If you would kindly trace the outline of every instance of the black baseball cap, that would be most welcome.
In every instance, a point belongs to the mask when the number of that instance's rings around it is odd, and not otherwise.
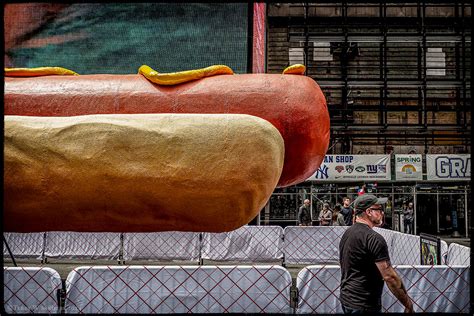
[[[376,196],[369,194],[364,194],[357,197],[358,198],[354,201],[354,205],[355,213],[359,213],[363,212],[368,208],[374,205],[378,204],[382,205],[386,203],[388,199],[389,198],[377,198]]]

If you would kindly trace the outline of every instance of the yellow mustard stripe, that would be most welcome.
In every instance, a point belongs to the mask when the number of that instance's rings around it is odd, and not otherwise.
[[[141,74],[149,80],[154,83],[162,85],[175,85],[202,78],[217,75],[230,75],[234,74],[233,70],[227,66],[223,65],[215,65],[200,69],[169,73],[159,73],[150,67],[146,65],[142,65],[139,69],[139,74]]]
[[[5,76],[10,77],[32,77],[37,76],[58,75],[79,75],[79,74],[71,70],[65,68],[59,67],[39,67],[35,68],[5,68]]]
[[[305,70],[306,68],[304,65],[300,64],[295,64],[289,66],[283,70],[283,74],[289,74],[304,75]]]

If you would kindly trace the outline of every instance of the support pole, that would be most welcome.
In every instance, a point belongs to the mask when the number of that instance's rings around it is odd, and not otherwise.
[[[265,214],[264,219],[264,225],[270,225],[270,199],[269,199],[265,206],[264,211]]]
[[[469,238],[468,233],[468,222],[469,224],[468,217],[468,204],[467,187],[465,187],[465,198],[464,202],[465,210],[465,230],[466,238]]]
[[[201,231],[199,234],[199,252],[198,265],[203,265],[202,251],[203,239],[203,234]]]
[[[47,263],[47,259],[45,255],[46,246],[47,240],[47,232],[44,232],[43,235],[43,243],[41,255],[41,263],[43,264]]]
[[[413,186],[413,193],[414,215],[413,230],[413,234],[416,235],[417,233],[417,201],[416,186]]]
[[[13,254],[8,244],[6,238],[5,240],[5,236],[3,236],[3,241],[6,247],[8,252],[9,252],[9,254],[12,259],[14,266],[17,267],[17,263],[16,262]]]
[[[440,233],[440,226],[439,215],[440,217],[439,212],[439,192],[436,193],[437,212],[437,233]]]

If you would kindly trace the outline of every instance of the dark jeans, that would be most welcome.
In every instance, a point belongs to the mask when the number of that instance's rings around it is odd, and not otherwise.
[[[377,310],[356,309],[344,306],[345,305],[341,304],[344,314],[377,314],[381,313],[381,309]]]
[[[413,234],[413,220],[404,220],[404,233],[411,234]]]

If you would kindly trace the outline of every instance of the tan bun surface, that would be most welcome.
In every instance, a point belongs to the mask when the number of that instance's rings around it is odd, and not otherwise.
[[[282,171],[284,158],[284,142],[278,130],[265,120],[254,116],[239,114],[113,114],[67,117],[45,117],[5,116],[4,153],[4,231],[28,232],[53,231],[125,232],[192,231],[220,232],[233,230],[251,221],[264,206],[277,184]]]

